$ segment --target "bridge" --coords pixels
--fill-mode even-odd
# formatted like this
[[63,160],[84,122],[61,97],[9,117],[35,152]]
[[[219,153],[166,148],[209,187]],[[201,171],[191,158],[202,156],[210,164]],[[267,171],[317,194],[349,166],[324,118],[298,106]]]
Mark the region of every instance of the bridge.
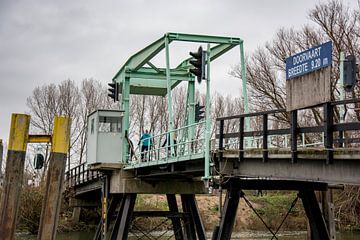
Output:
[[[116,223],[120,230],[111,233],[111,239],[116,239],[115,235],[125,238],[130,228],[132,219],[141,216],[158,216],[167,217],[172,221],[175,239],[205,239],[205,232],[196,206],[195,195],[208,192],[208,188],[227,189],[227,195],[223,206],[221,222],[214,232],[213,239],[230,239],[237,207],[244,190],[250,189],[263,190],[293,190],[298,191],[308,217],[314,239],[330,239],[329,220],[325,221],[324,214],[320,209],[314,191],[325,191],[335,185],[342,184],[358,185],[360,181],[359,165],[360,153],[359,143],[360,121],[335,123],[334,114],[337,108],[345,105],[349,107],[360,103],[360,99],[329,102],[317,107],[322,109],[324,124],[319,126],[299,126],[297,115],[308,108],[288,113],[283,109],[221,117],[217,119],[217,129],[216,138],[211,140],[211,181],[203,183],[200,179],[204,172],[204,150],[202,136],[191,142],[179,139],[174,146],[176,155],[169,154],[170,148],[158,146],[148,152],[137,152],[124,164],[113,165],[105,164],[92,165],[89,169],[83,164],[71,170],[68,176],[70,186],[78,199],[88,199],[89,192],[98,191],[97,202],[101,202],[101,192],[106,193],[105,187],[109,188],[108,195],[116,198],[115,203],[128,215]],[[132,212],[135,199],[138,193],[149,194],[167,194],[169,206],[169,212],[142,213]],[[262,128],[257,130],[244,130],[245,118],[256,119],[261,123]],[[280,116],[289,116],[288,127],[278,128],[272,127]],[[176,194],[180,194],[184,212],[179,212],[175,199]],[[187,128],[174,129],[180,137]],[[153,143],[158,143],[161,135],[152,138]],[[100,225],[95,238],[101,239]],[[201,128],[202,123],[187,127]],[[108,207],[109,213],[116,207]],[[229,129],[229,122],[235,127]],[[307,139],[308,133],[311,137],[312,141]],[[143,153],[144,159],[140,160]],[[161,136],[167,136],[168,132]]]
[[[76,167],[67,173],[69,190],[75,200],[74,206],[85,206],[89,203],[102,205],[102,217],[95,235],[93,239],[127,239],[130,232],[139,234],[134,223],[138,216],[155,217],[162,217],[169,220],[173,227],[173,236],[176,240],[189,239],[206,239],[206,235],[195,197],[198,194],[205,194],[214,189],[226,190],[225,203],[220,202],[222,216],[212,235],[212,239],[223,240],[230,239],[240,198],[246,199],[243,190],[249,189],[264,190],[291,190],[298,191],[309,222],[312,239],[335,239],[335,230],[328,189],[339,184],[360,184],[360,152],[359,148],[360,136],[360,123],[357,118],[339,122],[339,108],[353,111],[359,106],[360,100],[356,99],[328,102],[306,109],[288,111],[282,109],[260,112],[250,113],[248,107],[243,40],[236,37],[227,37],[168,33],[129,58],[113,78],[111,95],[115,101],[120,93],[121,112],[97,111],[89,116],[88,141],[88,162]],[[210,114],[210,66],[213,61],[237,46],[240,48],[244,114],[220,117],[213,123]],[[152,147],[141,152],[133,147],[129,130],[130,114],[130,94],[161,96],[166,97],[168,122],[167,131],[150,136]],[[136,212],[134,208],[137,194],[167,194],[168,211]],[[207,45],[205,52],[200,47],[197,53],[193,53],[174,68],[170,65],[170,43],[189,42]],[[184,109],[184,122],[178,127],[174,129],[172,90],[182,83],[187,83],[186,105]],[[204,104],[206,117],[202,120],[197,115],[195,90],[195,79],[193,73],[197,74],[198,83],[204,83],[206,88]],[[318,111],[323,120],[322,124],[309,123],[304,125],[301,119],[305,111]],[[165,67],[156,66],[151,60],[165,49]],[[325,199],[321,210],[314,191],[322,191]],[[108,124],[109,135],[101,130],[96,134],[96,126]],[[211,125],[217,129],[215,136],[211,136]],[[269,229],[275,239],[280,226],[276,231]],[[149,233],[141,232],[144,238],[151,238]],[[194,66],[201,67],[197,71],[191,70]],[[176,200],[176,195],[180,196],[180,202]],[[181,208],[177,205],[181,202]]]
[[[159,39],[130,57],[112,79],[110,96],[116,101],[120,100],[121,110],[98,110],[88,115],[87,130],[87,162],[75,167],[65,174],[66,193],[70,196],[70,204],[75,207],[101,206],[102,214],[93,240],[108,239],[126,240],[131,233],[139,238],[156,239],[161,238],[136,227],[136,219],[140,217],[162,218],[171,223],[173,235],[166,237],[178,240],[203,240],[207,238],[196,200],[197,194],[207,194],[215,189],[226,192],[225,200],[219,199],[221,217],[211,236],[213,240],[227,240],[231,238],[237,210],[241,197],[250,205],[243,190],[288,190],[297,191],[309,222],[312,240],[326,240],[335,239],[334,218],[328,189],[345,184],[360,185],[360,132],[359,111],[360,99],[350,99],[338,101],[330,101],[304,109],[288,111],[281,109],[249,113],[243,40],[235,37],[196,35],[169,32]],[[55,118],[53,135],[28,135],[30,115],[13,114],[5,179],[5,193],[2,202],[0,232],[8,239],[13,239],[19,195],[21,184],[14,186],[13,182],[21,182],[27,143],[43,142],[52,143],[39,235],[39,239],[55,239],[57,222],[64,177],[65,161],[70,139],[70,119],[65,117]],[[215,121],[211,118],[210,101],[211,66],[214,60],[239,46],[244,113],[236,116],[222,116]],[[141,140],[139,149],[133,147],[134,134],[130,130],[130,96],[135,94],[167,97],[167,130]],[[134,207],[138,194],[166,194],[168,211],[136,211]],[[206,44],[206,51],[201,48],[175,66],[170,61],[170,44],[178,42]],[[174,128],[172,90],[181,84],[187,84],[183,123]],[[200,99],[196,98],[195,89],[200,83],[205,85],[205,95],[202,103],[205,109],[205,117],[199,115]],[[312,121],[302,121],[305,112],[316,113],[322,122],[316,124]],[[154,63],[154,57],[163,51],[165,55],[165,68]],[[344,108],[354,116],[345,119],[339,116]],[[323,199],[321,209],[314,191],[321,191]],[[268,228],[274,240],[281,225],[276,230]],[[152,143],[150,148],[142,148],[146,141]],[[211,136],[212,128],[216,128],[216,134]]]

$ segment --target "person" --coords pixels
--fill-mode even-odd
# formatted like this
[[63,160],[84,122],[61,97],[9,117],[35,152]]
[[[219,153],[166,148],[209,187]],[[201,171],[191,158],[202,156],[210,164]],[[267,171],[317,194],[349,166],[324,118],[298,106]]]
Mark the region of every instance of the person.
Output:
[[[129,150],[128,148],[130,154],[130,158],[129,161],[132,161],[132,159],[134,156],[135,155],[133,143],[129,138],[127,138],[129,146]],[[136,156],[135,157],[136,159]]]
[[[170,133],[168,133],[166,138],[165,139],[164,144],[163,142],[162,147],[165,147],[166,143],[168,146],[168,156],[172,155],[171,154],[171,142],[169,141],[170,137]],[[176,133],[173,133],[173,138],[174,150],[174,154],[176,157],[177,153],[177,148],[176,143],[177,145],[176,137]]]
[[152,141],[151,137],[152,137],[148,130],[145,130],[145,132],[141,137],[138,145],[142,144],[141,145],[141,158],[142,162],[144,160],[145,152],[149,151],[151,149]]

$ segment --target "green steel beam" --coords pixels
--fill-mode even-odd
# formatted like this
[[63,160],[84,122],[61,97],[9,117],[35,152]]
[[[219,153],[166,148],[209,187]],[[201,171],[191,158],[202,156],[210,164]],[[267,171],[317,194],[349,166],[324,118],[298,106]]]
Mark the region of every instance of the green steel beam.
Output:
[[143,65],[147,63],[163,49],[164,49],[165,45],[165,37],[163,37],[159,39],[130,57],[120,70],[117,73],[113,78],[113,80],[117,78],[121,73],[125,71],[125,66],[132,70],[136,70],[143,66]]
[[[219,44],[211,48],[210,53],[211,51],[211,56],[210,61],[212,61],[216,59],[236,46],[238,45],[228,44]],[[194,58],[190,57],[182,62],[180,65],[178,65],[176,69],[185,69],[190,67],[190,65],[189,61]]]
[[[173,121],[173,115],[172,96],[171,89],[172,91],[171,85],[172,87],[172,82],[170,68],[170,57],[169,48],[170,40],[167,38],[165,38],[165,48],[166,68],[166,72],[167,86],[167,90],[168,110],[168,130],[170,133],[169,140],[170,146],[173,146],[174,143],[173,136],[174,133],[172,132],[174,128]],[[172,154],[174,152],[173,148],[171,148],[170,150]]]
[[[136,71],[130,71],[126,73],[126,76],[132,78],[154,79],[166,79],[166,69],[164,68],[158,68],[158,72],[151,68],[145,68],[143,67]],[[185,70],[171,69],[170,72],[173,80],[174,79],[180,79],[184,81],[186,81],[193,75],[187,71],[189,70]]]
[[[151,95],[161,96],[165,96],[167,91],[167,84],[166,69],[157,69],[160,71],[158,72],[152,68],[147,68],[143,67],[136,71],[128,70],[124,75],[130,79],[130,94]],[[171,79],[173,83],[179,83],[183,81],[193,81],[193,75],[186,70],[180,70],[172,69],[171,71],[170,69]],[[116,80],[120,83],[121,94],[123,89],[123,82],[120,77]],[[178,85],[174,84],[170,87],[173,89]],[[145,89],[148,88],[148,91]]]
[[149,66],[157,72],[158,72],[162,71],[149,61],[148,63],[147,61],[147,65]]
[[207,66],[206,71],[207,69],[206,78],[206,90],[205,119],[205,157],[204,170],[204,174],[203,178],[206,182],[205,186],[209,183],[207,182],[210,178],[210,147],[211,129],[210,102],[210,68],[211,60],[210,62],[211,56],[211,52],[210,45],[208,42],[207,46],[206,59]]
[[[240,38],[234,37],[213,36],[205,35],[188,34],[180,33],[167,33],[162,37],[138,52],[129,58],[125,64],[124,64],[113,78],[113,80],[117,79],[125,70],[125,66],[131,70],[137,70],[147,64],[152,65],[148,62],[161,51],[165,48],[165,39],[168,39],[168,45],[173,41],[182,41],[199,42],[220,44],[231,45],[236,46],[243,42]],[[213,53],[216,59],[218,54],[217,54]]]
[[[188,111],[188,115],[187,124],[189,126],[195,124],[195,106],[196,102],[195,97],[195,81],[189,81],[188,83],[188,87],[187,92],[188,90],[187,98],[187,102],[188,106],[187,107]],[[188,140],[192,141],[194,139],[195,135],[195,127],[190,127],[188,130]]]
[[185,34],[183,33],[171,33],[171,32],[166,34],[168,37],[170,41],[180,41],[199,42],[207,43],[224,44],[230,44],[237,45],[241,43],[242,41],[240,38],[236,37],[213,36],[209,35]]
[[[187,122],[190,126],[194,121],[195,89],[195,85],[194,76],[188,72],[190,58],[186,59],[175,69],[170,69],[170,57],[169,46],[172,41],[181,41],[203,43],[207,43],[207,76],[205,80],[206,84],[206,103],[205,136],[205,153],[201,155],[205,158],[204,165],[205,163],[204,180],[211,179],[210,164],[210,131],[211,127],[210,116],[210,62],[216,59],[228,51],[236,46],[240,46],[240,55],[242,75],[243,91],[245,112],[248,112],[245,67],[243,42],[240,38],[234,37],[199,35],[179,33],[166,33],[163,37],[131,56],[114,77],[113,81],[120,83],[122,91],[122,99],[121,97],[122,109],[125,111],[123,119],[123,135],[129,128],[129,106],[130,94],[158,95],[163,96],[167,95],[168,109],[168,130],[170,133],[170,145],[174,145],[173,138],[173,127],[172,90],[180,83],[184,81],[188,81],[187,112]],[[164,68],[160,68],[151,63],[151,59],[154,57],[165,48],[165,59],[166,65]],[[123,161],[127,160],[126,159],[128,147],[126,141],[124,141],[123,148]],[[191,128],[187,135],[191,139],[194,134]],[[248,120],[245,127],[250,128]],[[210,44],[216,45],[211,48]]]
[[[122,89],[121,106],[123,111],[124,109],[124,114],[122,120],[122,133],[123,137],[128,136],[129,132],[128,134],[130,123],[130,112],[129,114],[130,106],[130,91],[129,82],[130,82],[128,77],[125,77],[123,86],[122,87],[123,91]],[[124,140],[123,142],[122,151],[122,163],[126,164],[127,157],[129,149],[128,142]]]
[[130,164],[125,166],[124,170],[130,169],[134,169],[139,168],[166,164],[180,162],[192,160],[199,160],[204,159],[204,153],[193,153],[195,154],[185,155],[187,156],[182,156],[167,158],[163,161],[159,160],[159,161],[138,162],[131,165]]

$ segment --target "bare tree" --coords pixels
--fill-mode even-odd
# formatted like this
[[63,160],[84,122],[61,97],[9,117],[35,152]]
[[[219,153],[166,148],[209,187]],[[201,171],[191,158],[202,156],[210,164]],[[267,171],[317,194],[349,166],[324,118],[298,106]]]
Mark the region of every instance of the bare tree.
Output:
[[79,163],[83,163],[86,155],[86,149],[87,135],[86,131],[87,127],[87,116],[94,111],[98,109],[114,109],[118,108],[117,104],[114,104],[111,99],[107,95],[107,88],[102,84],[98,81],[90,78],[91,79],[84,79],[81,84],[80,95],[79,94],[80,99],[79,120],[79,126],[77,130],[78,134],[78,139],[76,142],[76,155]]
[[[27,98],[27,105],[30,111],[31,117],[31,131],[45,134],[51,134],[53,127],[53,123],[55,116],[64,115],[70,117],[72,121],[70,145],[67,164],[69,169],[72,165],[82,163],[86,152],[86,135],[87,115],[96,109],[101,108],[105,108],[109,109],[117,106],[112,104],[107,96],[106,87],[99,82],[93,79],[83,79],[80,90],[73,80],[66,80],[57,85],[50,84],[35,88],[31,96]],[[48,159],[49,147],[47,144],[45,147],[45,159]],[[42,171],[42,179],[44,176],[45,171]],[[37,151],[36,146],[33,152]],[[47,165],[45,161],[45,170]]]
[[[268,42],[265,46],[258,49],[247,59],[247,73],[250,97],[251,108],[256,111],[270,109],[276,109],[285,108],[285,67],[284,60],[291,55],[319,44],[330,39],[333,43],[333,60],[331,77],[332,99],[338,99],[340,91],[338,82],[339,80],[339,74],[340,52],[355,55],[359,60],[360,54],[360,0],[357,9],[350,9],[343,1],[337,0],[331,0],[318,4],[309,11],[309,18],[312,22],[311,25],[306,25],[299,30],[293,29],[280,29],[276,34],[272,41]],[[360,204],[359,198],[360,192],[357,187],[347,187],[344,191],[340,193],[337,203],[337,216],[347,221],[357,225],[359,223],[358,219]],[[321,109],[312,109],[312,110],[302,111],[299,120],[299,125],[321,125],[323,121]],[[359,122],[360,114],[353,111],[348,111],[347,118],[356,117]],[[359,85],[357,85],[351,93],[352,97],[359,97],[360,93]],[[240,68],[236,67],[231,73],[235,77],[241,78]],[[289,117],[286,113],[277,118],[285,123],[289,121]],[[339,112],[335,108],[335,121],[339,121]],[[306,140],[314,140],[320,136],[308,136]]]

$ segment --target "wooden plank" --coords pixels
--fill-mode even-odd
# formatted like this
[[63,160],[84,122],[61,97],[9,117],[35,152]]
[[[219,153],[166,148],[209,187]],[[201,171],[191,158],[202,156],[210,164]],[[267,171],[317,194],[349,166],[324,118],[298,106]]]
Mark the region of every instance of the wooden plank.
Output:
[[318,105],[326,102],[331,101],[331,68],[327,67],[306,75],[291,79],[286,81],[286,92],[287,96],[286,103],[286,110],[290,111]]

